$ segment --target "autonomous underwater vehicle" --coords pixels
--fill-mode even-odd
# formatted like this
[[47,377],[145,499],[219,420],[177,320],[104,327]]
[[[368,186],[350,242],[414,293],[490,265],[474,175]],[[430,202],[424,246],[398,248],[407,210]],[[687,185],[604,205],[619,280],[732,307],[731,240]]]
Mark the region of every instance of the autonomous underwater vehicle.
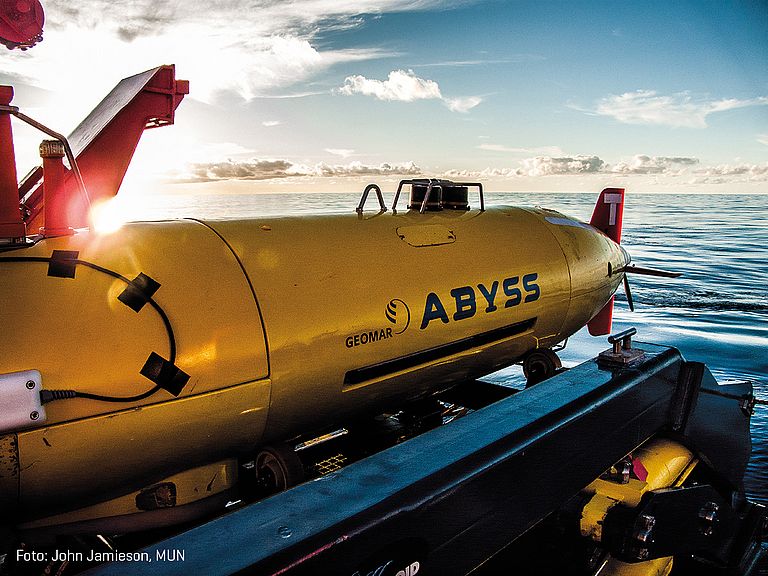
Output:
[[[344,474],[348,455],[335,449],[361,428],[356,450],[362,462],[381,435],[367,432],[382,413],[411,424],[397,429],[392,445],[407,445],[419,429],[431,429],[436,405],[459,412],[484,388],[475,379],[517,362],[521,362],[532,390],[538,389],[562,370],[554,348],[586,325],[594,336],[610,334],[614,293],[623,282],[631,305],[627,274],[675,275],[633,266],[620,243],[625,190],[611,187],[601,192],[589,224],[547,208],[485,207],[482,184],[432,179],[402,180],[390,211],[377,185],[367,187],[356,210],[350,214],[128,223],[107,236],[88,230],[90,205],[116,194],[143,129],[173,124],[175,110],[190,87],[168,65],[123,80],[67,139],[38,124],[11,105],[12,89],[0,89],[0,270],[1,324],[0,349],[0,508],[9,548],[55,546],[65,537],[132,534],[205,522],[238,501],[240,507],[313,478]],[[648,546],[625,545],[623,532],[637,545],[636,512],[661,490],[681,492],[707,476],[707,447],[685,441],[686,422],[695,420],[697,390],[713,386],[704,370],[673,379],[683,419],[666,434],[625,438],[629,448],[598,462],[603,475],[581,491],[577,537],[599,543],[628,566],[646,565],[643,574],[670,573],[674,553],[663,547],[651,554]],[[681,496],[705,530],[728,526],[718,543],[721,563],[742,565],[755,554],[763,511],[740,497],[752,394],[748,384],[726,394],[739,421],[733,468],[713,482],[721,492]],[[54,136],[41,145],[42,164],[17,184],[11,129],[11,115]],[[637,370],[644,356],[624,333],[602,360],[612,377]],[[363,209],[370,192],[375,192],[381,209],[369,214]],[[408,211],[397,210],[400,192],[410,187]],[[450,404],[443,399],[459,388],[467,398]],[[471,209],[469,191],[478,191],[480,207]],[[706,537],[696,537],[694,550],[706,549]],[[622,526],[604,536],[604,525]],[[643,532],[651,543],[654,523]],[[732,532],[744,536],[737,547]]]

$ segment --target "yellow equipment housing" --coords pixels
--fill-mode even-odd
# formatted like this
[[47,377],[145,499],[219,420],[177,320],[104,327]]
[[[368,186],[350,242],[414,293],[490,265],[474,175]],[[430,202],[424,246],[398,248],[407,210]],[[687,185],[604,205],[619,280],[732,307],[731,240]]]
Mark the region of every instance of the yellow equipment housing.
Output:
[[[133,223],[108,236],[89,232],[38,241],[33,247],[0,254],[0,327],[0,373],[39,370],[44,388],[123,397],[141,394],[153,385],[139,373],[150,352],[169,357],[169,345],[162,319],[148,306],[137,313],[117,299],[127,283],[98,270],[98,266],[129,279],[143,273],[161,285],[152,299],[166,312],[178,346],[175,365],[191,377],[177,398],[162,390],[135,402],[113,403],[78,397],[47,403],[47,420],[0,435],[0,507],[24,522],[117,498],[175,474],[299,435],[312,433],[361,414],[376,413],[514,363],[534,349],[551,347],[579,330],[612,298],[630,258],[617,244],[593,227],[551,210],[502,207],[480,211],[401,212],[367,216],[353,214],[210,221],[189,220]],[[49,276],[46,261],[54,250],[77,251],[77,259],[96,266],[76,265],[74,278]]]
[[[581,511],[580,528],[582,536],[591,538],[597,542],[601,542],[603,537],[603,523],[610,509],[618,504],[622,504],[628,507],[636,507],[640,505],[643,495],[654,490],[682,486],[685,481],[698,463],[692,452],[678,442],[658,437],[648,441],[633,452],[632,459],[641,462],[648,475],[645,479],[629,478],[624,483],[599,478],[584,488],[583,493],[593,495]],[[634,563],[626,563],[610,556],[597,574],[601,576],[666,576],[671,572],[673,565],[673,557],[666,557]]]

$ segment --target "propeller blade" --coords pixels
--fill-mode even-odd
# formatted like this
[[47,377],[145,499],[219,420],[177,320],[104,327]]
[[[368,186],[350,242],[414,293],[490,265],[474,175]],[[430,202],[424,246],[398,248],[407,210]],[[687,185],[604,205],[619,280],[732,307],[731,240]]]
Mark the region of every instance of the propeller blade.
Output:
[[634,312],[634,305],[629,283],[628,276],[625,274],[623,277],[624,288],[630,310],[630,311]]
[[633,266],[627,266],[618,272],[629,273],[652,276],[660,277],[675,278],[679,277],[683,274],[681,273],[647,268],[643,268],[632,265]]

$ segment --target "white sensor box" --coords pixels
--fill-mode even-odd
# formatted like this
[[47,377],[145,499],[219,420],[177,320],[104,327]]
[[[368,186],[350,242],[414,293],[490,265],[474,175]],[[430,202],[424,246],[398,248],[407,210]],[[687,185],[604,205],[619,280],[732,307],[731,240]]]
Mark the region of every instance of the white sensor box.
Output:
[[11,432],[43,422],[46,418],[45,411],[40,399],[40,392],[42,388],[42,380],[40,372],[36,370],[28,370],[28,371],[0,374],[0,433]]

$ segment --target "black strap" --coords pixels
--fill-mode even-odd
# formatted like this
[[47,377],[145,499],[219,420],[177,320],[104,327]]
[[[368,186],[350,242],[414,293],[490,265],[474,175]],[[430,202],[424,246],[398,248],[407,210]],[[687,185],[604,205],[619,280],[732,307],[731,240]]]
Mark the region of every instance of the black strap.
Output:
[[136,312],[139,312],[158,290],[161,285],[156,281],[143,273],[141,273],[129,282],[124,291],[118,295],[117,299]]
[[140,372],[140,373],[158,386],[166,390],[174,396],[178,396],[188,381],[190,376],[172,363],[154,352],[152,352]]
[[52,277],[69,278],[75,278],[75,271],[79,255],[79,251],[54,250],[49,261],[48,276]]

